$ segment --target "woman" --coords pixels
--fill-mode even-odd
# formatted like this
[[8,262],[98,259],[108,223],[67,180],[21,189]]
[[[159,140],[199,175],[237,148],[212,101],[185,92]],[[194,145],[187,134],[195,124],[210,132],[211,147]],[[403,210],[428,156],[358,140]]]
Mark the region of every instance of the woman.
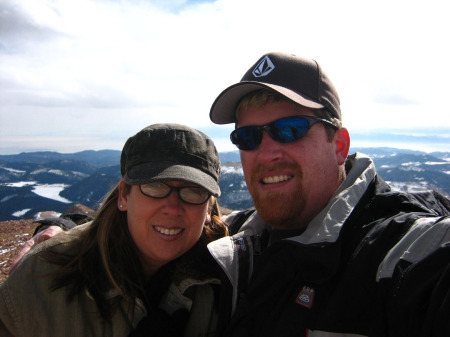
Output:
[[16,269],[0,287],[0,336],[127,336],[140,324],[135,336],[143,325],[148,336],[213,335],[217,320],[214,301],[214,289],[220,281],[215,277],[217,268],[207,252],[206,243],[228,234],[226,227],[221,221],[216,199],[220,194],[219,186],[220,164],[217,151],[211,139],[199,131],[178,124],[156,124],[143,129],[126,142],[121,155],[121,180],[105,200],[93,221],[58,235],[38,246],[25,256]]

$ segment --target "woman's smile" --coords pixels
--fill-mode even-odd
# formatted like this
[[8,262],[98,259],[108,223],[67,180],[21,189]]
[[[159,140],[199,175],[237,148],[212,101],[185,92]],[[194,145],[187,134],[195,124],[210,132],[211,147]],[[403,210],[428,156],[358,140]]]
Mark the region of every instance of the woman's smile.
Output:
[[157,226],[153,226],[154,229],[160,233],[165,235],[174,236],[181,233],[181,232],[185,230],[181,228],[173,228],[171,229],[163,227]]

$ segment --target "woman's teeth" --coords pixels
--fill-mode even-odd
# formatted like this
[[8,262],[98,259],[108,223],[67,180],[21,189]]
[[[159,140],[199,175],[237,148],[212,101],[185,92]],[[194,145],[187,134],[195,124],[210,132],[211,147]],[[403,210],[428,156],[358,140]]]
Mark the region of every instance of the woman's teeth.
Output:
[[276,183],[280,182],[285,181],[291,178],[290,176],[286,175],[278,175],[280,176],[275,176],[267,177],[263,178],[263,183],[267,184]]
[[159,232],[166,235],[175,235],[180,233],[183,229],[169,229],[157,226],[154,226],[155,229]]

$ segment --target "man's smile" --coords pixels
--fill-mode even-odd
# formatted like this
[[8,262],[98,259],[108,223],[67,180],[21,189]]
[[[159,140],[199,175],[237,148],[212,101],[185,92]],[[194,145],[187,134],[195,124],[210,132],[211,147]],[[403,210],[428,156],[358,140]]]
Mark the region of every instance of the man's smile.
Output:
[[271,176],[263,178],[262,181],[265,184],[270,184],[277,183],[281,182],[286,181],[292,178],[292,176],[288,175],[279,175],[275,176]]

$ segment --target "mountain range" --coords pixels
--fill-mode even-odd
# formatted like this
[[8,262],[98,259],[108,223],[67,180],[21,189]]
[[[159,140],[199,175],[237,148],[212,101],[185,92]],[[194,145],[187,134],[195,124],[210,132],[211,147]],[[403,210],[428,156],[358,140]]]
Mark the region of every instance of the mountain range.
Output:
[[[54,152],[34,152],[11,155],[0,155],[0,221],[39,218],[41,212],[50,211],[61,213],[73,204],[82,204],[95,210],[110,189],[116,185],[120,178],[120,151],[109,150],[85,151],[69,154]],[[379,173],[383,179],[389,182],[394,189],[406,191],[417,191],[434,189],[448,196],[450,195],[450,152],[436,152],[430,153],[392,148],[353,148],[351,152],[361,152],[372,157]],[[220,205],[229,209],[243,209],[251,207],[253,203],[246,187],[238,151],[219,153],[222,164],[222,172],[219,185],[223,193],[219,200]]]

